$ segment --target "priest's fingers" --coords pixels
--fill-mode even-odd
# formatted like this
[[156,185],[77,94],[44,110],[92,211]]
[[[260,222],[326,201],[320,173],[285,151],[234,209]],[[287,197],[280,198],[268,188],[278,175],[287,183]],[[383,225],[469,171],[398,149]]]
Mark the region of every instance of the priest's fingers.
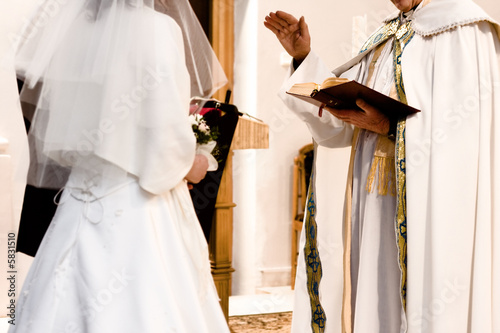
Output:
[[267,17],[266,15],[265,22],[268,24],[274,27],[276,30],[285,32],[289,32],[290,24],[289,24],[285,21],[279,18],[276,14],[271,12]]
[[365,128],[358,126],[362,124],[362,121],[360,120],[364,114],[364,112],[360,112],[359,110],[341,109],[339,109],[331,108],[326,106],[322,109],[327,111],[338,119],[350,124],[352,124],[361,128]]
[[304,17],[302,16],[299,21],[299,29],[300,27],[301,36],[306,39],[308,39],[310,38],[309,29],[308,31],[308,26],[305,21]]
[[[265,18],[265,24],[267,24],[272,26],[276,29],[278,29],[278,30],[282,28],[282,25],[276,20],[276,16],[277,15],[273,15],[273,13],[269,13]],[[274,18],[272,17],[274,16]]]
[[277,11],[275,14],[278,19],[280,19],[284,26],[285,25],[293,25],[298,23],[299,21],[292,15],[288,13],[281,11]]
[[290,34],[290,30],[287,28],[285,28],[276,22],[272,20],[269,20],[266,16],[266,21],[265,19],[264,25],[276,35],[279,40],[281,40],[287,38]]
[[358,111],[343,109],[337,109],[324,106],[323,109],[327,111],[337,118],[345,121],[349,120],[351,115]]
[[274,34],[278,36],[279,33],[280,35],[281,30],[278,30],[281,28],[277,28],[274,23],[274,22],[270,20],[269,21],[267,17],[266,18],[264,22],[265,27],[272,31]]
[[311,39],[308,28],[307,24],[305,22],[304,17],[301,17],[299,23],[299,27],[295,42],[294,43],[295,52],[294,57],[298,62],[300,64],[307,56],[311,50]]
[[360,120],[361,124],[352,123],[356,126],[367,129],[376,133],[384,135],[388,135],[390,128],[390,121],[388,117],[384,114],[377,108],[367,103],[361,99],[357,99],[356,104],[365,112],[359,112],[354,121],[355,122]]
[[357,106],[362,110],[356,109],[358,110],[342,109],[330,108],[325,105],[324,108],[326,110],[336,117],[342,120],[348,121],[352,119],[362,119],[369,117],[380,115],[380,111],[376,108],[367,103],[361,99],[357,99],[356,102]]
[[331,108],[324,108],[339,119],[362,129],[368,130],[379,134],[386,135],[389,131],[390,121],[385,115],[376,108],[362,100],[358,99],[355,103],[363,110],[342,110]]
[[366,113],[370,114],[371,113],[379,113],[380,111],[376,108],[369,104],[365,101],[362,99],[358,98],[356,101],[356,105],[362,110]]

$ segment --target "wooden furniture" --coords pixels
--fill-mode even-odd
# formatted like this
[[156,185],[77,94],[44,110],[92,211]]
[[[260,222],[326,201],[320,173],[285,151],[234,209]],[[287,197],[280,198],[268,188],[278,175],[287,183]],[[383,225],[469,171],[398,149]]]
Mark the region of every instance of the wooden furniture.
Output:
[[[252,149],[269,148],[269,127],[265,124],[241,116],[237,126],[219,189],[209,243],[212,273],[221,302],[221,306],[227,320],[228,316],[229,297],[231,293],[231,275],[234,270],[232,266],[233,209],[237,205],[233,203],[232,180],[232,162],[233,150],[240,149]],[[224,102],[226,91],[233,88],[234,58],[234,0],[211,0],[210,35],[212,46],[228,78],[228,84],[220,89],[213,97]],[[230,99],[226,102],[232,103]]]
[[221,301],[221,306],[226,317],[228,319],[229,299],[231,292],[231,275],[234,271],[232,264],[233,224],[233,209],[236,205],[233,201],[232,162],[233,151],[239,149],[255,149],[268,148],[269,144],[269,128],[266,124],[244,117],[240,117],[235,133],[222,177],[216,202],[215,208],[214,219],[210,235],[209,248],[212,271],[212,275]]
[[[228,80],[228,84],[220,89],[213,97],[224,102],[227,89],[233,89],[234,75],[234,0],[212,0],[212,14],[210,20],[210,37],[212,46],[225,73]],[[226,101],[230,103],[232,101]]]
[[299,251],[299,244],[300,234],[302,229],[306,204],[308,185],[310,175],[312,166],[312,162],[314,151],[314,147],[312,143],[304,146],[300,149],[298,154],[294,159],[293,175],[292,198],[292,224],[291,247],[291,287],[294,289],[297,266],[297,262]]

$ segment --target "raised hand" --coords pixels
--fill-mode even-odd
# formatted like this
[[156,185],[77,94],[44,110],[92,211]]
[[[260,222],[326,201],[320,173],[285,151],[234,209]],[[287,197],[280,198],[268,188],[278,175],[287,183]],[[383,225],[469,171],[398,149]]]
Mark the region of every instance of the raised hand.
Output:
[[309,53],[311,49],[310,44],[310,36],[307,24],[306,24],[303,16],[298,21],[294,16],[282,11],[278,11],[275,13],[271,12],[265,19],[264,25],[275,34],[283,47],[299,64]]

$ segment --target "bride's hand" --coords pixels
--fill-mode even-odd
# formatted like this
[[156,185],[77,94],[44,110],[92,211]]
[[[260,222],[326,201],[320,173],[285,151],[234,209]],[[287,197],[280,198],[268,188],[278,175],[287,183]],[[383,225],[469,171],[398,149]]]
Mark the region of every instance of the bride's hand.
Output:
[[194,184],[198,183],[206,176],[207,170],[209,166],[208,160],[206,156],[199,154],[197,154],[194,161],[192,166],[185,178],[188,182]]

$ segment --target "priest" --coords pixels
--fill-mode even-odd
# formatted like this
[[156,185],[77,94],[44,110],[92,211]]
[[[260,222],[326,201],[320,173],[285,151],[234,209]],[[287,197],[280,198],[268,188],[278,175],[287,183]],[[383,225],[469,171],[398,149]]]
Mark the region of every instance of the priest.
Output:
[[[365,43],[358,56],[331,72],[311,49],[309,32],[305,20],[280,11],[268,15],[264,23],[277,37],[287,52],[294,58],[290,76],[283,86],[280,95],[289,108],[307,124],[317,144],[329,148],[352,146],[346,193],[341,246],[334,245],[338,235],[327,235],[333,222],[326,198],[330,184],[321,180],[330,166],[316,163],[309,192],[295,289],[296,297],[292,332],[410,332],[466,332],[479,333],[500,331],[500,161],[500,119],[497,115],[500,111],[500,26],[471,0],[391,0],[397,9]],[[331,75],[353,79],[422,111],[412,116],[388,118],[374,106],[359,98],[356,110],[320,109],[284,93],[296,82],[320,82]]]

